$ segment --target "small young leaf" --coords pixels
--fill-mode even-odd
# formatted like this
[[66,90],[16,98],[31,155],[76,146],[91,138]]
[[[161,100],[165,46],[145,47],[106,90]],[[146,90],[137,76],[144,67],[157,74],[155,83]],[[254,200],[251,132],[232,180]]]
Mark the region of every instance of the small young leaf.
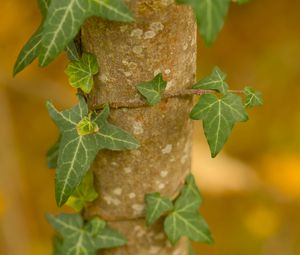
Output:
[[79,61],[73,61],[70,63],[65,71],[69,78],[69,82],[73,88],[79,88],[84,92],[88,94],[92,90],[94,83],[93,76],[99,72],[98,64],[97,63],[97,59],[91,54],[84,53],[82,57]]
[[215,66],[211,74],[198,82],[191,88],[195,89],[210,90],[215,90],[223,94],[226,94],[228,90],[228,85],[225,81],[226,78],[226,74],[222,72],[222,71],[219,67]]
[[86,204],[95,200],[98,196],[97,192],[95,190],[94,186],[93,175],[91,171],[89,171],[85,177],[83,179],[80,184],[69,198],[66,203],[66,205],[70,206],[72,208],[76,211],[79,212],[83,209]]
[[74,191],[86,174],[95,157],[100,149],[120,150],[129,149],[136,149],[139,145],[136,139],[126,132],[108,123],[107,119],[109,115],[109,109],[107,105],[100,114],[90,121],[98,126],[94,131],[94,132],[82,134],[78,128],[78,124],[89,115],[87,105],[83,97],[79,96],[79,104],[71,109],[60,112],[49,102],[47,104],[48,110],[50,115],[60,130],[62,136],[59,148],[59,154],[55,182],[56,199],[58,206],[62,206]]
[[210,94],[206,94],[201,96],[199,102],[195,106],[192,111],[190,117],[195,120],[203,120],[203,126],[206,138],[210,147],[212,157],[215,157],[220,151],[223,147],[227,140],[231,132],[233,127],[236,122],[242,122],[247,120],[248,116],[245,110],[245,108],[240,97],[231,93],[229,93],[222,97],[223,98],[218,98],[214,95]]
[[201,36],[204,38],[205,43],[210,47],[216,39],[224,24],[225,18],[228,12],[229,7],[231,0],[176,0],[178,4],[187,4],[191,5],[194,11],[197,21]]
[[263,105],[263,102],[262,93],[258,91],[255,91],[253,88],[249,87],[245,87],[244,89],[244,93],[246,97],[246,99],[245,106],[249,108],[256,107],[254,106],[259,106]]
[[55,255],[94,255],[98,249],[116,247],[124,244],[126,241],[122,235],[117,232],[105,227],[105,222],[98,218],[93,219],[84,224],[83,220],[80,215],[76,214],[61,214],[57,216],[47,215],[48,222],[50,223],[61,236],[63,240],[57,240],[60,241],[56,243],[56,251]]
[[49,149],[46,156],[47,156],[48,168],[53,169],[55,169],[57,166],[58,157],[59,153],[59,147],[61,139],[61,135],[59,135],[59,137],[55,144]]
[[211,243],[213,242],[212,236],[206,223],[202,216],[198,213],[198,209],[200,205],[202,200],[198,189],[196,185],[193,177],[189,175],[186,180],[186,184],[182,190],[180,195],[175,202],[175,208],[173,212],[166,217],[164,224],[164,228],[167,235],[171,243],[171,244],[175,245],[182,236],[186,236],[190,239],[198,242]]
[[146,211],[146,221],[147,225],[151,225],[159,218],[164,214],[172,210],[173,209],[173,205],[171,200],[167,198],[163,197],[160,196],[160,193],[151,193],[145,195]]
[[166,88],[167,82],[163,80],[162,74],[158,74],[153,80],[139,84],[138,86],[137,84],[137,90],[146,98],[149,105],[154,105],[160,102],[161,98],[161,93],[164,92],[165,88]]
[[63,51],[76,35],[84,21],[88,18],[94,16],[98,16],[109,19],[119,21],[134,21],[129,10],[125,4],[120,0],[88,0],[52,0],[49,7],[48,14],[43,27],[43,32],[41,49],[39,57],[40,66],[44,67],[54,60],[59,53]]

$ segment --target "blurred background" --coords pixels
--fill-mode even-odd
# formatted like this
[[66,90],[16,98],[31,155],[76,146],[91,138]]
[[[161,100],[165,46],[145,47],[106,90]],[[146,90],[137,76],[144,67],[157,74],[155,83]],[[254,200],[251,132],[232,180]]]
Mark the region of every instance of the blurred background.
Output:
[[[300,0],[253,0],[250,4],[243,6],[232,5],[226,24],[217,42],[209,50],[199,39],[198,66],[198,78],[209,74],[214,65],[218,65],[227,72],[230,86],[235,90],[249,84],[264,93],[265,105],[251,111],[249,123],[237,125],[223,153],[215,159],[211,159],[200,125],[196,123],[193,157],[193,169],[205,200],[201,210],[208,222],[217,242],[212,246],[193,244],[197,254],[206,255],[300,255],[300,83]],[[49,118],[45,108],[45,100],[55,98],[55,103],[62,107],[70,106],[75,100],[73,91],[68,85],[63,71],[67,63],[64,55],[46,69],[39,69],[35,63],[14,79],[11,74],[13,65],[20,49],[39,23],[40,19],[35,0],[5,0],[1,2],[0,31],[0,161],[0,255],[50,255],[52,230],[45,220],[44,216],[45,212],[58,212],[54,200],[53,171],[47,169],[45,154],[58,135],[56,128]]]

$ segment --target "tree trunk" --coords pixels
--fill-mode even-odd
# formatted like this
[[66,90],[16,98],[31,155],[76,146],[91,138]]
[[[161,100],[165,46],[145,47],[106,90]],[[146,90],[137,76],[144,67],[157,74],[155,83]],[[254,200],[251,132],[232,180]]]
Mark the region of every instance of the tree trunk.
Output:
[[[117,229],[127,237],[128,245],[119,248],[103,251],[99,254],[146,255],[156,254],[163,255],[187,255],[187,243],[184,238],[174,248],[170,245],[163,231],[163,220],[148,228],[145,226],[144,195],[151,192],[159,192],[163,195],[173,199],[178,195],[191,168],[191,138],[192,126],[189,116],[192,100],[190,96],[172,98],[164,99],[161,103],[153,107],[124,107],[117,109],[111,109],[110,121],[114,124],[133,134],[140,141],[141,146],[138,150],[117,152],[107,151],[100,152],[94,164],[95,184],[99,197],[85,213],[86,218],[96,215],[107,221],[109,225]],[[176,91],[189,87],[195,82],[196,62],[196,26],[192,11],[189,7],[176,5],[172,0],[127,0],[128,5],[134,14],[136,21],[129,24],[113,22],[96,18],[89,19],[82,28],[82,44],[84,51],[95,54],[101,69],[95,83],[95,87],[89,98],[89,104],[91,108],[95,109],[107,102],[130,102],[141,97],[135,87],[139,83],[153,79],[156,74],[163,73],[164,79],[168,81],[167,90]]]

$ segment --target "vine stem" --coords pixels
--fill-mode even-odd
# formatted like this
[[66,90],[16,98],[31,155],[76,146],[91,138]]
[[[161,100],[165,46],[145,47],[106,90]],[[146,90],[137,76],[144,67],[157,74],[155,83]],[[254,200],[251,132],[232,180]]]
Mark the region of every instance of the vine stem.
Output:
[[[161,100],[176,97],[185,96],[189,96],[200,95],[216,93],[216,91],[212,90],[192,89],[185,89],[181,90],[175,91],[170,91],[164,92],[161,96]],[[116,108],[114,109],[123,108],[136,108],[148,106],[147,102],[143,99],[132,99],[134,100],[124,101],[120,101],[110,102],[108,103],[111,109],[112,108]],[[244,94],[243,90],[228,90],[228,92],[238,94]],[[94,105],[91,107],[96,110],[104,108],[105,103],[101,105]]]

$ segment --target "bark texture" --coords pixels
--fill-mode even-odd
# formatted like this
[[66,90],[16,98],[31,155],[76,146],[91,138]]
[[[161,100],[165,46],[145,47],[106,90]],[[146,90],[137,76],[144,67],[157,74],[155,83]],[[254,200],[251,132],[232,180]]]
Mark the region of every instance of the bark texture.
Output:
[[[161,103],[153,107],[125,108],[113,109],[110,118],[111,122],[133,134],[140,141],[141,146],[138,150],[118,152],[103,151],[98,155],[93,167],[95,175],[95,185],[100,198],[85,212],[86,217],[97,215],[108,221],[109,225],[116,228],[128,238],[128,245],[119,248],[105,251],[99,254],[114,255],[149,255],[153,254],[166,255],[187,255],[186,240],[181,240],[176,247],[170,246],[163,231],[163,221],[156,223],[153,227],[147,228],[144,221],[144,195],[151,192],[159,192],[164,196],[174,199],[178,194],[191,167],[191,138],[192,126],[189,117],[192,101],[191,96],[164,99]],[[96,80],[94,89],[89,99],[90,108],[98,108],[105,102],[130,101],[141,97],[135,87],[139,83],[153,79],[154,75],[161,72],[168,82],[167,90],[175,91],[190,87],[195,82],[196,62],[196,27],[193,14],[189,7],[176,5],[172,0],[128,0],[127,4],[135,15],[136,22],[128,24],[113,22],[96,18],[90,18],[82,28],[82,44],[84,51],[93,53],[97,58],[100,68],[100,72]]]

